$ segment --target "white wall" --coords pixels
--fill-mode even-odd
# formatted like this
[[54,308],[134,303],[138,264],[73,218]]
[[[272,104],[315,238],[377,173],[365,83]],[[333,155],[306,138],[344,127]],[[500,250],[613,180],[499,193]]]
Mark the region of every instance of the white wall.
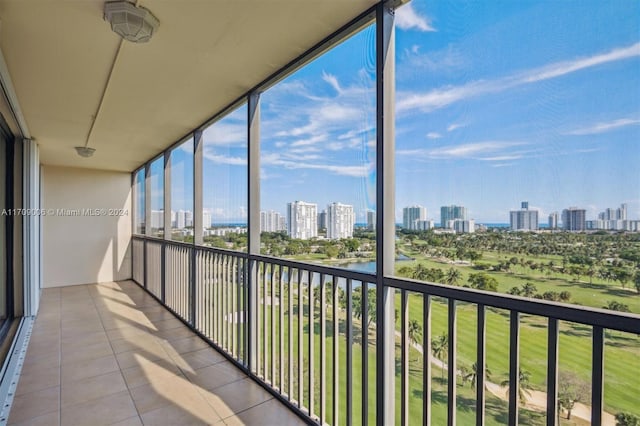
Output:
[[[131,175],[127,173],[63,167],[42,166],[42,208],[48,212],[43,218],[43,287],[51,287],[122,280],[131,278]],[[107,209],[107,215],[90,216],[82,213],[82,209]],[[64,216],[57,209],[72,210],[80,210],[80,216]],[[109,210],[125,209],[128,214],[109,216]],[[57,213],[51,214],[52,209]]]

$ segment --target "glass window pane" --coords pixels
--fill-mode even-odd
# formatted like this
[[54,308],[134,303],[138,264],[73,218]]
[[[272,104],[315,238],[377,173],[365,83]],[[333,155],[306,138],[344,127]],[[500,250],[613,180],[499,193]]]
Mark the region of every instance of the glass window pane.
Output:
[[334,264],[360,270],[375,271],[375,229],[367,220],[375,209],[375,26],[368,26],[323,54],[261,95],[261,211],[262,253]]
[[151,212],[150,235],[158,237],[163,237],[164,233],[164,157],[160,157],[151,163],[150,167],[151,193]]
[[135,213],[135,233],[140,234],[145,234],[145,172],[144,167],[135,173],[134,186],[134,193],[136,210]]
[[203,227],[203,240],[205,245],[243,251],[247,251],[247,172],[247,105],[243,106],[206,128],[203,133]]
[[171,212],[172,230],[171,239],[178,241],[193,242],[194,234],[193,230],[194,192],[194,175],[193,171],[194,159],[194,146],[193,137],[186,141],[171,151]]

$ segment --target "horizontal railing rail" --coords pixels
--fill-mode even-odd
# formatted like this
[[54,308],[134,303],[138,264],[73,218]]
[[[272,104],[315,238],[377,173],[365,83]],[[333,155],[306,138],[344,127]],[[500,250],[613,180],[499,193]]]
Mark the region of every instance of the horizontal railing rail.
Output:
[[[400,385],[395,395],[397,420],[404,425],[412,423],[416,412],[410,412],[411,389],[410,352],[417,349],[422,355],[420,384],[423,397],[420,423],[430,424],[434,408],[431,401],[433,365],[446,371],[446,417],[448,425],[455,425],[458,408],[458,317],[461,306],[475,305],[475,424],[484,426],[487,383],[487,314],[493,309],[502,311],[508,334],[508,389],[519,389],[521,376],[520,346],[524,316],[540,317],[546,321],[546,425],[558,425],[559,338],[565,323],[589,327],[591,331],[591,424],[602,424],[604,403],[604,357],[606,330],[640,335],[640,315],[625,313],[395,277],[384,277],[378,282],[375,274],[334,267],[135,235],[133,239],[133,278],[192,328],[308,422],[319,424],[368,424],[376,419],[375,405],[368,402],[375,399],[376,375],[381,374],[374,355],[385,342],[376,341],[375,327],[393,327],[399,367],[395,373]],[[437,362],[432,352],[434,306],[446,310],[446,357]],[[385,289],[395,290],[397,317],[391,325],[375,319],[376,293]],[[520,409],[519,392],[509,391],[506,412],[508,424],[517,424]],[[418,319],[423,326],[419,343],[410,329]],[[410,305],[420,307],[418,318],[410,309]]]

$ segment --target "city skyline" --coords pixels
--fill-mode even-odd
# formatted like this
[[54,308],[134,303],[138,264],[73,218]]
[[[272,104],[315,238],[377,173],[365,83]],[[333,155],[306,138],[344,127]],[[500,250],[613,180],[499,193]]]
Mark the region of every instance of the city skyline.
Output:
[[[442,5],[416,0],[398,10],[396,45],[396,222],[402,222],[402,207],[412,205],[434,206],[455,204],[468,206],[469,216],[479,223],[509,223],[508,211],[516,209],[522,199],[533,200],[530,209],[538,209],[541,222],[563,206],[581,206],[591,218],[610,206],[627,203],[630,217],[640,217],[640,171],[636,164],[640,151],[640,94],[631,88],[640,88],[640,38],[633,17],[640,13],[638,2],[562,3],[554,6],[554,14],[548,14],[548,4],[537,2],[470,4],[458,14]],[[354,206],[357,223],[366,222],[366,210],[375,210],[375,130],[374,27],[356,34],[262,94],[261,163],[261,210],[280,210],[288,199],[313,198],[321,206],[335,199]],[[212,211],[214,223],[246,221],[246,115],[245,106],[205,131],[204,206]],[[173,183],[188,196],[172,195],[176,208],[186,208],[190,187],[180,177],[189,175],[188,160]],[[615,18],[616,28],[607,26]],[[584,33],[583,27],[598,29]]]

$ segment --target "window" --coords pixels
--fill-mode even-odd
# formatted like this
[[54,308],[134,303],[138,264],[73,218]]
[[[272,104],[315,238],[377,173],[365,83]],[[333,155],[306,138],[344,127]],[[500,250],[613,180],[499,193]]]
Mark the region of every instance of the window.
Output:
[[[396,16],[396,220],[400,225],[395,248],[406,259],[396,263],[396,275],[422,280],[531,297],[640,313],[640,301],[628,287],[639,277],[636,263],[640,249],[640,167],[640,36],[638,32],[639,2],[571,2],[435,2],[415,0],[398,9]],[[605,390],[605,411],[638,413],[637,405],[623,389],[637,388],[637,378],[623,374],[631,360],[622,361],[638,342],[612,334],[607,337],[608,383]],[[521,379],[532,390],[545,391],[546,322],[539,318],[522,315],[520,357]],[[571,377],[580,386],[590,380],[591,335],[575,324],[563,323],[560,329],[560,377]],[[487,361],[492,385],[505,381],[508,369],[508,318],[505,311],[493,311],[487,314]],[[456,307],[458,322],[458,369],[473,377],[476,305],[460,304]],[[446,338],[447,301],[432,300],[433,345]],[[465,424],[474,422],[466,405],[474,400],[473,389],[463,385],[458,394],[458,421]],[[445,377],[432,387],[434,420],[446,412],[438,397],[446,398]],[[504,398],[497,394],[487,400],[487,417],[498,417],[507,410]],[[409,297],[409,320],[422,318],[419,298]],[[521,409],[521,422],[538,423],[539,411]],[[420,417],[420,407],[411,404],[410,410]],[[419,382],[411,380],[411,389],[420,389]],[[434,378],[442,373],[436,364]]]
[[151,198],[151,222],[149,228],[150,236],[163,237],[164,233],[164,157],[160,157],[151,163],[150,168],[150,178],[151,192],[149,195]]
[[203,240],[205,245],[243,251],[247,251],[247,203],[248,199],[247,184],[247,106],[244,105],[207,127],[203,133]]
[[329,50],[262,94],[261,101],[261,210],[262,252],[272,255],[332,264],[359,270],[375,271],[375,221],[371,221],[375,207],[375,26],[369,26]]
[[134,188],[135,206],[134,229],[136,234],[145,234],[146,211],[145,200],[145,171],[144,167],[134,173]]
[[170,165],[171,169],[171,216],[172,228],[171,239],[178,241],[193,242],[194,236],[193,214],[194,212],[194,142],[192,137],[172,150],[170,156],[171,161]]

